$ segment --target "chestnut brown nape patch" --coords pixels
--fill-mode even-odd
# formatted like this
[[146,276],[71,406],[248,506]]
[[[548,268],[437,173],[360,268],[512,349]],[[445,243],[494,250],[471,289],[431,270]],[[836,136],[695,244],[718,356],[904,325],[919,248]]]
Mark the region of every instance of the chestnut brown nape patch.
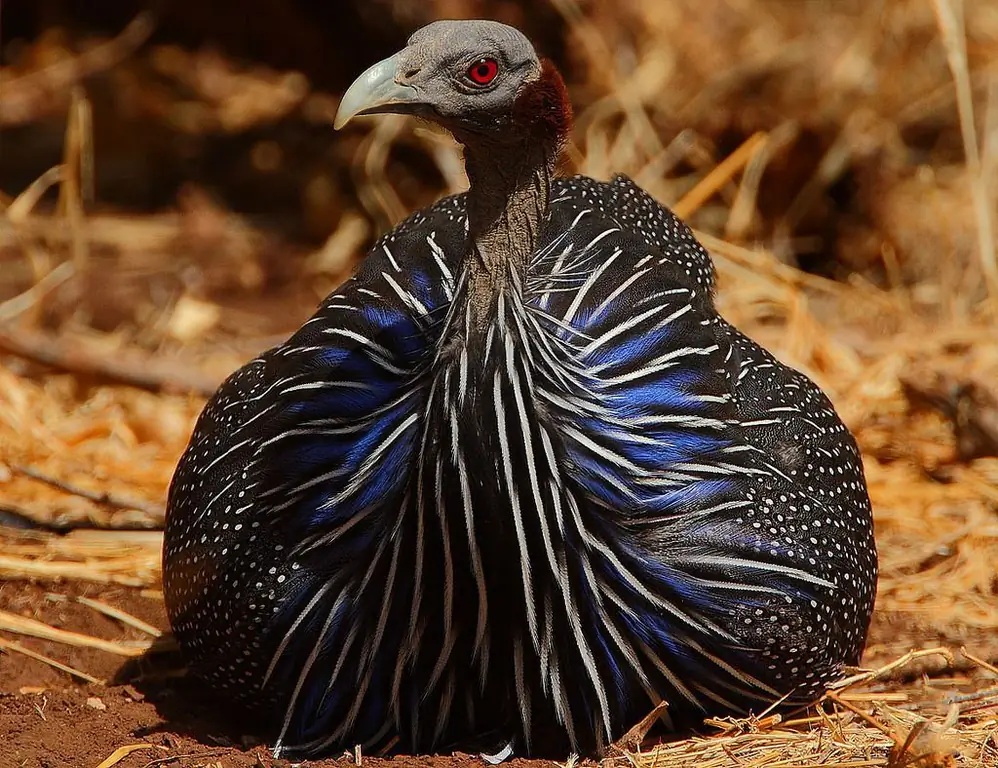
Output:
[[572,107],[564,81],[554,64],[546,58],[541,60],[541,76],[536,80],[526,85],[517,96],[513,109],[513,122],[516,127],[531,135],[543,140],[560,144],[569,136],[572,126]]

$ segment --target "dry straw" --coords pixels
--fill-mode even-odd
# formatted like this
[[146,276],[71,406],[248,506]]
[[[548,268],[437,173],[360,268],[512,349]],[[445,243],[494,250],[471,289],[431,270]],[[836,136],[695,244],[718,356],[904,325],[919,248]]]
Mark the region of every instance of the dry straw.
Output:
[[[601,178],[622,171],[691,220],[718,267],[718,305],[727,318],[822,384],[855,434],[864,454],[881,556],[878,613],[863,670],[835,688],[817,711],[711,723],[705,734],[641,750],[632,744],[608,759],[613,768],[756,767],[885,768],[998,765],[998,584],[998,459],[968,438],[998,416],[968,394],[998,382],[998,268],[995,255],[992,189],[995,109],[974,109],[998,74],[997,23],[984,2],[869,2],[861,14],[838,15],[824,4],[723,0],[591,4],[554,0],[553,6],[567,22],[588,105],[580,111],[568,165]],[[0,212],[0,249],[15,249],[31,280],[0,305],[0,347],[46,371],[0,368],[0,495],[6,512],[32,524],[64,530],[84,525],[105,529],[0,533],[0,578],[56,585],[67,579],[157,589],[161,533],[122,529],[159,526],[168,480],[204,400],[189,391],[209,391],[222,374],[255,352],[215,344],[154,367],[148,354],[124,363],[128,339],[79,327],[43,335],[34,321],[51,296],[93,270],[99,251],[114,250],[125,267],[144,258],[167,275],[184,222],[177,217],[86,216],[88,111],[79,97],[71,108],[64,166],[47,173]],[[381,120],[359,144],[353,167],[359,206],[373,226],[354,213],[308,265],[341,279],[366,233],[395,223],[406,211],[389,165],[400,142],[426,150],[452,192],[463,184],[458,152],[450,141],[402,120]],[[877,227],[877,270],[864,261],[844,280],[802,272],[796,264],[810,246],[798,232],[844,178],[858,183],[873,175],[872,194],[856,203]],[[151,647],[157,630],[97,601],[85,604],[151,635],[138,644],[76,634],[7,612],[0,615],[0,650],[29,655],[84,680],[88,673],[30,647],[35,639],[133,657]],[[964,153],[958,165],[930,156],[915,168],[898,137],[926,123],[950,125]],[[813,167],[789,191],[765,187],[796,143],[817,135],[829,137]],[[219,226],[238,253],[251,252],[262,236],[246,223],[221,215]],[[135,332],[152,336],[179,322],[178,302]],[[64,204],[54,217],[35,211],[45,190],[58,183]],[[737,95],[761,84],[774,90],[754,113]],[[715,123],[745,138],[723,153],[710,136]],[[148,34],[141,21],[118,40],[115,57]],[[763,210],[767,193],[790,199],[778,222]],[[838,262],[848,269],[858,238],[839,242]],[[987,133],[978,140],[975,115],[982,114]],[[972,654],[938,650],[967,644]]]

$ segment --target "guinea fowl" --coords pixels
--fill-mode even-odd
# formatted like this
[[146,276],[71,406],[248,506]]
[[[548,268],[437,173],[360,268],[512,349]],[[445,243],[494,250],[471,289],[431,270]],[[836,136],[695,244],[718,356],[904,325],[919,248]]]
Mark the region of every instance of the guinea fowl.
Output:
[[512,742],[519,753],[548,754],[600,750],[662,701],[674,727],[703,717],[813,701],[846,665],[857,663],[868,629],[877,578],[869,499],[856,444],[819,388],[725,323],[713,307],[713,263],[686,226],[627,179],[553,178],[572,117],[562,78],[519,31],[493,21],[433,23],[414,34],[404,50],[366,70],[341,99],[336,127],[361,114],[416,114],[446,127],[463,146],[470,190],[415,214],[379,240],[355,274],[291,338],[234,373],[205,407],[171,485],[164,554],[164,589],[172,627],[194,673],[228,698],[255,707],[270,720],[278,750],[310,756],[363,746],[417,751]]

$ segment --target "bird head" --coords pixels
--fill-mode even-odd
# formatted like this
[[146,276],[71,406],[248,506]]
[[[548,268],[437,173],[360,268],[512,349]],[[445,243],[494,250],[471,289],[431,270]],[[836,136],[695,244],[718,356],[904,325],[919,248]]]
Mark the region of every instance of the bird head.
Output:
[[404,49],[372,66],[357,78],[342,97],[333,127],[340,129],[356,116],[384,113],[413,114],[438,123],[465,145],[484,138],[491,144],[510,141],[539,140],[560,144],[570,131],[571,109],[564,83],[553,64],[539,57],[529,39],[516,29],[494,21],[438,21],[425,26],[412,35]]

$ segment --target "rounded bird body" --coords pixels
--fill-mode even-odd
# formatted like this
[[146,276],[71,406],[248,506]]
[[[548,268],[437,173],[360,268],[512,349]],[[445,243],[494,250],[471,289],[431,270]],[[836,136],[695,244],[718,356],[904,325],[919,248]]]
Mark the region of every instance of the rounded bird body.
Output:
[[[873,602],[877,569],[869,503],[856,444],[820,390],[725,323],[713,307],[713,265],[688,228],[627,179],[550,178],[565,125],[553,113],[563,90],[547,65],[532,67],[519,32],[493,24],[469,21],[412,38],[415,53],[365,74],[366,102],[348,91],[342,110],[434,112],[465,144],[471,191],[419,212],[379,240],[356,273],[287,341],[232,375],[206,407],[171,485],[164,557],[164,588],[172,625],[194,671],[220,691],[268,714],[282,748],[313,755],[359,744],[424,750],[507,738],[526,753],[600,749],[663,700],[673,723],[812,700],[862,651]],[[436,56],[475,84],[521,68],[509,119],[492,102],[485,118],[430,99],[412,83]],[[527,123],[530,143],[506,139]],[[484,124],[504,135],[477,138]]]

